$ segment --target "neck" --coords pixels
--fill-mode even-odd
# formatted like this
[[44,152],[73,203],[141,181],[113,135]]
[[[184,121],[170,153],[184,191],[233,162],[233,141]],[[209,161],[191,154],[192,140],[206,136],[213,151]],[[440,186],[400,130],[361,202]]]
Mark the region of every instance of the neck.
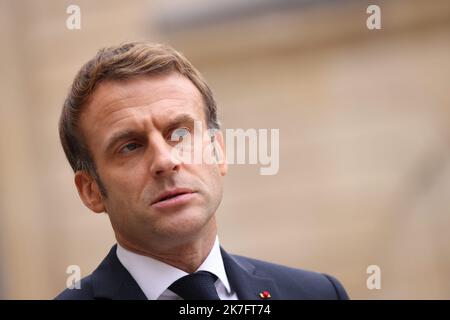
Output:
[[[172,243],[163,247],[156,248],[148,246],[136,246],[122,238],[116,234],[116,238],[119,244],[126,249],[137,254],[147,256],[155,259],[189,273],[195,272],[205,260],[211,251],[214,245],[217,233],[217,229],[215,223],[212,223],[210,228],[192,238],[178,241],[177,243]],[[160,244],[165,241],[161,239],[149,242]]]

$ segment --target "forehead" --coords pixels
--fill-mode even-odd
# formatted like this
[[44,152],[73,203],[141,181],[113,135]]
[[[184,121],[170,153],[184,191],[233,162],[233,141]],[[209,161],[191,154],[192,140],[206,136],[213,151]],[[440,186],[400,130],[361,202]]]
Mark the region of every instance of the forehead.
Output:
[[204,103],[200,92],[190,80],[178,73],[171,73],[146,77],[140,77],[122,81],[105,81],[96,88],[80,118],[82,130],[88,143],[99,143],[99,139],[105,138],[111,132],[125,127],[160,126],[166,120],[180,114],[189,114],[195,119],[204,120]]

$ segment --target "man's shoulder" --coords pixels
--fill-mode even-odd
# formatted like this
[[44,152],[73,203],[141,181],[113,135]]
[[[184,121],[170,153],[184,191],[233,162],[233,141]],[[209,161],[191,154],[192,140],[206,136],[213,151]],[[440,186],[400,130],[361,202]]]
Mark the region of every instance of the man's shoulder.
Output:
[[73,289],[68,288],[63,291],[57,296],[56,295],[55,300],[93,300],[94,296],[92,284],[92,275],[88,275],[75,284]]
[[140,299],[138,300],[146,299],[145,295],[136,282],[124,266],[120,262],[116,253],[117,246],[114,245],[98,267],[89,275],[85,277],[75,285],[73,289],[66,289],[55,298],[57,300],[101,300],[108,299],[121,300]]
[[339,280],[332,276],[327,274],[303,269],[294,268],[283,265],[251,258],[238,255],[232,255],[238,263],[246,264],[250,264],[254,266],[254,274],[258,276],[270,278],[275,281],[280,289],[293,294],[299,293],[304,297],[311,299],[349,299],[348,295]]

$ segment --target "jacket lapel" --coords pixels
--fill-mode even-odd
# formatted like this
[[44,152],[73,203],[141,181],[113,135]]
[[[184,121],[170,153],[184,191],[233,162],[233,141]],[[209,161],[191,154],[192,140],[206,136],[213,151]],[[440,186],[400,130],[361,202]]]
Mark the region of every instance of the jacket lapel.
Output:
[[261,297],[260,294],[266,291],[271,295],[270,299],[280,299],[279,289],[273,279],[264,276],[256,275],[256,269],[254,265],[247,261],[240,259],[239,260],[235,257],[226,253],[226,251],[221,248],[221,252],[227,276],[233,289],[236,291],[237,295],[240,300],[252,300],[267,299]]

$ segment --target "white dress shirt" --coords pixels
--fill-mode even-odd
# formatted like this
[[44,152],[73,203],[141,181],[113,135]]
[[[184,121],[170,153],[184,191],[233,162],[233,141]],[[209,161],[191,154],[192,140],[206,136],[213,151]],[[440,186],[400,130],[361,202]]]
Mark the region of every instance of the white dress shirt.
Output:
[[[183,299],[167,288],[179,278],[189,274],[184,271],[160,261],[147,256],[140,255],[130,251],[117,244],[117,256],[119,260],[132,276],[145,295],[150,300],[181,300]],[[209,254],[205,260],[196,271],[208,271],[214,274],[218,277],[215,284],[218,295],[221,300],[238,300],[237,295],[231,288],[226,274],[220,249],[218,237],[216,237],[215,243]]]

